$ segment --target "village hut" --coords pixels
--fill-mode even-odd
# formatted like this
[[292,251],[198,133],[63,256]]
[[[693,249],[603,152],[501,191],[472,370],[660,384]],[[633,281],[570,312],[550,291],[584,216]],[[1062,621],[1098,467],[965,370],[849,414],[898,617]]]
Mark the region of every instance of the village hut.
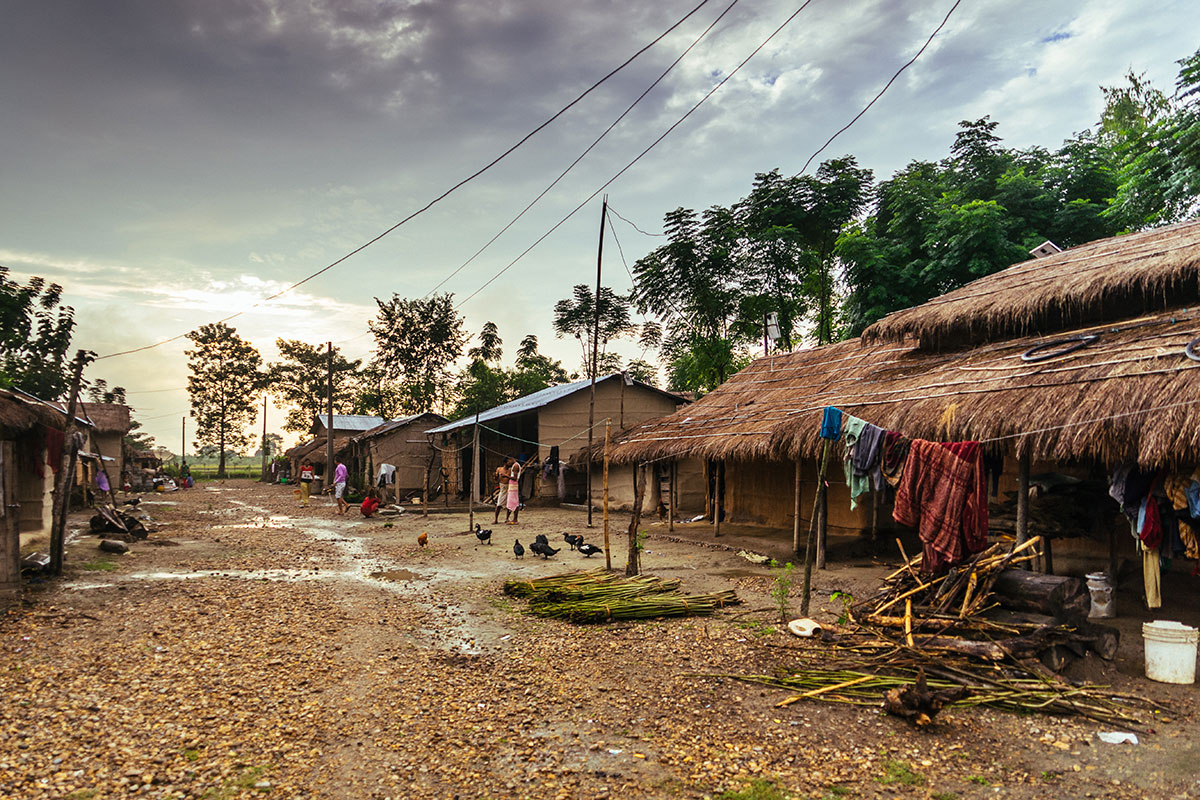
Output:
[[[65,444],[66,412],[61,407],[15,389],[0,391],[0,595],[10,595],[20,587],[20,555],[23,542],[33,545],[48,536],[51,526],[55,475],[60,471]],[[86,430],[87,421],[77,420]]]
[[[1006,526],[1020,537],[1039,525],[1059,535],[1088,535],[1110,544],[1110,569],[1114,572],[1116,552],[1134,553],[1135,545],[1117,504],[1107,496],[1109,474],[1122,467],[1190,479],[1200,459],[1200,426],[1195,422],[1200,390],[1200,223],[1193,222],[1105,240],[1021,263],[917,307],[895,313],[867,329],[863,337],[818,348],[762,357],[686,410],[632,429],[614,448],[613,459],[626,464],[701,459],[711,482],[705,512],[722,511],[734,521],[790,528],[796,548],[810,525],[825,442],[819,432],[828,406],[907,437],[939,441],[977,440],[996,460],[999,479],[992,489],[993,528]],[[886,525],[891,515],[885,491],[870,493],[852,512],[838,446],[828,472],[827,520],[830,531],[855,533]],[[1052,494],[1066,486],[1076,495],[1075,508],[1049,522],[1030,509],[1030,494]]]
[[126,405],[114,403],[95,403],[81,402],[79,415],[91,423],[89,441],[85,452],[80,454],[91,477],[103,467],[110,481],[117,486],[123,483],[126,471],[124,439],[131,427],[130,409]]
[[[476,421],[479,429],[479,448],[482,454],[475,497],[486,499],[496,490],[495,471],[510,456],[535,468],[524,471],[521,486],[521,498],[550,502],[587,502],[586,465],[580,457],[588,445],[591,380],[582,380],[549,388],[427,431],[436,446],[443,451],[442,471],[448,485],[459,498],[465,500],[470,490]],[[674,412],[686,399],[616,372],[596,379],[593,439],[603,443],[607,421],[614,435],[631,426]],[[627,466],[610,474],[610,497],[616,506],[633,502],[633,467]],[[602,485],[598,475],[593,473],[592,501],[597,501]]]
[[440,483],[441,453],[434,448],[424,432],[429,428],[447,422],[445,416],[427,412],[385,422],[351,438],[351,459],[355,466],[354,478],[363,486],[376,486],[396,503],[419,495],[426,502],[426,488]]
[[[328,416],[315,414],[309,431],[311,438],[284,452],[288,462],[290,475],[297,475],[301,465],[306,458],[314,465],[319,479],[324,480],[325,464],[328,456],[327,441]],[[342,459],[353,476],[360,471],[353,463],[350,442],[352,437],[366,432],[386,422],[384,417],[369,415],[347,415],[333,414],[332,421],[335,459]],[[316,486],[313,491],[320,491]]]

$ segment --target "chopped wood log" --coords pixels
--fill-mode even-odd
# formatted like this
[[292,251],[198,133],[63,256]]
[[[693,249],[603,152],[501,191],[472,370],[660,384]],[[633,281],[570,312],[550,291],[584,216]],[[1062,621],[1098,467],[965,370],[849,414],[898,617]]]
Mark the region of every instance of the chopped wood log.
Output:
[[971,689],[962,686],[930,692],[928,688],[923,668],[919,669],[916,681],[913,685],[888,690],[885,694],[883,708],[889,713],[903,718],[918,728],[923,728],[932,724],[935,717],[946,705],[965,698],[971,694]]
[[1048,615],[1061,620],[1073,620],[1085,618],[1090,609],[1090,597],[1084,581],[1078,578],[1040,574],[1024,570],[1007,569],[1000,573],[992,587],[996,600],[1005,608]]
[[1070,622],[1063,622],[1047,615],[1001,609],[995,609],[986,613],[985,618],[998,624],[1046,631],[1049,637],[1057,643],[1069,645],[1078,644],[1094,652],[1105,660],[1112,660],[1116,655],[1119,645],[1120,631],[1113,627],[1084,620],[1074,620]]

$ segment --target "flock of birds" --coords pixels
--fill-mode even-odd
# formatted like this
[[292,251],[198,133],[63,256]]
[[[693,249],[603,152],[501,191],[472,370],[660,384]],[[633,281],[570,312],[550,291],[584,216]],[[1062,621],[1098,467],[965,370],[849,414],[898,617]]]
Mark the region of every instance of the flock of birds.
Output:
[[[587,557],[604,552],[602,548],[585,542],[582,535],[563,533],[563,539],[570,547]],[[558,554],[562,548],[556,549],[550,546],[548,538],[543,534],[538,534],[528,548],[530,552],[541,556],[545,559]],[[482,529],[481,525],[476,524],[474,533],[480,544],[491,545],[492,529]],[[522,558],[527,550],[519,541],[514,539],[513,549],[514,555],[518,558]],[[428,540],[424,534],[417,538],[420,545],[424,546]]]

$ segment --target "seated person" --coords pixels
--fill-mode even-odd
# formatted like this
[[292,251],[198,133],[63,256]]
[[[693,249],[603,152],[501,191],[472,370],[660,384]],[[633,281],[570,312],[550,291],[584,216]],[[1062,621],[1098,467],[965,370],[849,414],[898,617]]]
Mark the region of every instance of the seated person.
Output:
[[369,518],[378,511],[380,503],[376,491],[372,488],[367,494],[362,503],[360,509],[363,516]]

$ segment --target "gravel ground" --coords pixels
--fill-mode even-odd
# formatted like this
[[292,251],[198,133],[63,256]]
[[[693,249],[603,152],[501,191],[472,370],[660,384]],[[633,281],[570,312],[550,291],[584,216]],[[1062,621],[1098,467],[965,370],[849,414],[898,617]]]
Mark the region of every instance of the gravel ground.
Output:
[[[508,576],[534,577],[604,563],[564,550],[551,560],[513,558],[512,539],[574,531],[600,544],[600,530],[586,531],[584,512],[529,508],[518,527],[493,526],[495,545],[477,546],[461,515],[403,516],[392,522],[338,516],[327,499],[301,510],[288,488],[231,481],[146,499],[141,506],[162,528],[123,557],[101,554],[93,537],[82,536],[69,547],[66,579],[32,586],[24,602],[0,620],[0,797],[7,798],[706,798],[884,798],[1199,797],[1200,727],[1195,716],[1196,688],[1148,684],[1127,652],[1103,677],[1127,691],[1143,692],[1180,710],[1136,746],[1103,744],[1093,723],[968,709],[944,712],[935,731],[921,732],[871,709],[812,702],[775,708],[783,693],[697,673],[769,673],[786,664],[796,648],[821,647],[777,631],[769,570],[736,556],[737,537],[716,543],[707,527],[648,525],[645,571],[682,579],[688,592],[735,588],[744,603],[713,617],[580,627],[528,617],[500,588]],[[841,610],[832,590],[867,593],[888,567],[858,558],[817,575],[816,617],[831,622]],[[624,565],[626,517],[616,516],[612,527],[613,563]]]

